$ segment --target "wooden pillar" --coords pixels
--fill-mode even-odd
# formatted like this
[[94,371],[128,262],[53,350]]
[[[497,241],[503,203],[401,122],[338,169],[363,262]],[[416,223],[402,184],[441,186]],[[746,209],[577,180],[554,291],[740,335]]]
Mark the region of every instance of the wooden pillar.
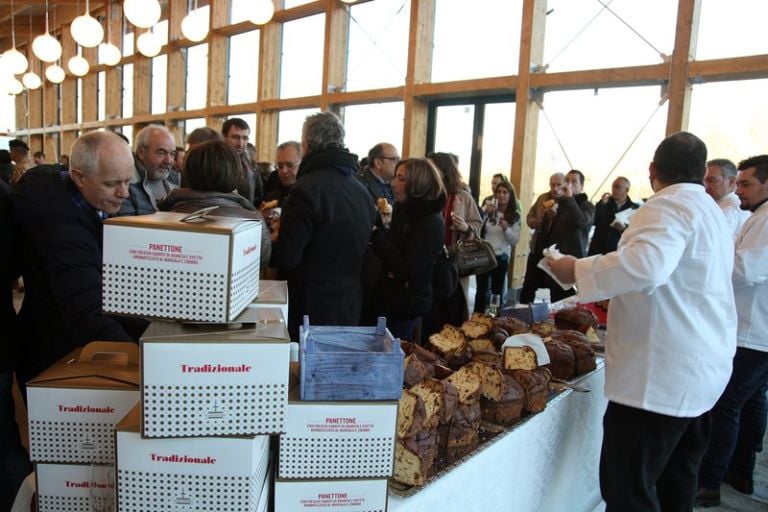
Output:
[[666,89],[669,101],[666,131],[667,135],[687,128],[690,109],[691,85],[688,77],[690,62],[695,57],[701,0],[679,0],[675,41],[675,45],[670,65],[670,79]]
[[[169,40],[167,56],[167,99],[166,112],[171,113],[185,110],[186,102],[186,85],[188,77],[186,75],[186,49],[181,47],[176,43],[183,38],[180,28],[181,22],[187,14],[187,0],[169,0],[168,10],[169,16]],[[165,124],[173,136],[177,146],[184,146],[184,136],[183,121],[170,120]]]
[[29,91],[26,93],[20,94],[15,96],[15,118],[16,130],[17,132],[28,129],[28,115],[27,106],[29,99]]
[[[135,117],[150,114],[151,110],[151,87],[152,65],[152,59],[144,56],[137,51],[135,51],[136,58],[134,62],[133,95],[133,116]],[[138,39],[139,35],[147,30],[137,29],[134,32],[135,39]],[[140,129],[140,126],[133,126],[134,130]]]
[[[106,120],[118,119],[122,117],[122,65],[118,65],[107,68],[105,80],[106,86],[105,103],[105,112]],[[123,34],[122,11],[118,5],[111,3],[107,8],[107,23],[109,28],[110,38],[110,42],[122,50]]]
[[[91,70],[86,76],[82,77],[83,83],[82,91],[83,97],[82,106],[83,104],[83,111],[82,118],[83,122],[93,122],[97,120],[98,116],[98,75],[95,71]],[[97,48],[81,48],[82,55],[89,63],[93,63],[97,62]]]
[[426,83],[431,80],[432,46],[436,0],[412,0],[410,18],[411,28],[409,36],[409,43],[407,69],[404,100],[404,128],[401,155],[405,157],[425,157],[426,145],[428,106],[426,101],[416,96],[414,91],[417,84]]
[[[77,83],[75,78],[68,74],[65,79],[59,86],[61,99],[60,104],[61,111],[60,114],[60,124],[64,126],[71,126],[76,124],[78,116],[77,111]],[[62,64],[75,53],[75,43],[70,34],[69,25],[62,27],[62,45],[63,49],[62,58]],[[68,154],[69,148],[77,136],[77,130],[70,129],[62,132],[61,137],[62,152]]]
[[522,202],[521,236],[513,258],[510,262],[509,287],[514,288],[522,286],[529,249],[528,229],[525,223],[525,216],[532,203],[534,191],[533,186],[534,181],[539,110],[537,101],[541,101],[541,97],[530,89],[530,80],[533,67],[543,65],[543,55],[546,19],[546,0],[524,0],[521,27],[520,51],[516,97],[516,111],[512,163],[510,177]]
[[350,6],[334,0],[328,0],[326,9],[324,39],[323,72],[321,86],[321,97],[320,106],[321,110],[326,111],[331,109],[331,98],[334,93],[342,90],[346,81],[346,62],[349,33],[349,12]]
[[211,0],[211,32],[209,36],[208,74],[207,95],[207,104],[209,108],[223,105],[227,103],[228,49],[229,38],[216,32],[216,30],[227,25],[229,21],[229,0]]
[[[281,50],[283,27],[282,23],[272,22],[260,27],[259,62],[259,70],[257,80],[257,100],[261,102],[279,98],[280,69],[281,65]],[[253,138],[260,159],[271,160],[277,145],[283,141],[278,141],[278,124],[279,116],[277,111],[258,110],[257,115],[257,135]]]

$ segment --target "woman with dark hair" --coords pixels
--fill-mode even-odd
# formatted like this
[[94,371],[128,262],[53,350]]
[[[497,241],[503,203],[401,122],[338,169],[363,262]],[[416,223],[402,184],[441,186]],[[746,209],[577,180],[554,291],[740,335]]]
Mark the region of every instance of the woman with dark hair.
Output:
[[[239,156],[222,138],[191,145],[184,160],[184,175],[186,188],[175,188],[159,206],[160,210],[184,213],[191,213],[206,207],[217,206],[211,216],[236,217],[264,221],[262,214],[247,200],[236,192],[236,188],[242,174]],[[265,224],[262,224],[262,234],[260,260],[262,269],[268,265],[271,255],[271,243],[270,234]]]
[[382,262],[382,269],[375,296],[377,312],[387,317],[389,330],[398,338],[414,341],[414,332],[422,316],[431,310],[433,301],[432,292],[432,274],[437,257],[443,246],[444,228],[442,212],[446,199],[445,189],[438,171],[428,159],[406,159],[396,165],[395,176],[391,184],[395,201],[389,232],[375,228],[371,238],[371,247]]
[[[479,236],[482,220],[478,207],[467,186],[463,181],[458,169],[455,155],[447,153],[437,152],[427,156],[435,165],[440,172],[444,183],[447,195],[446,203],[443,209],[443,219],[445,224],[444,243],[449,248],[455,241],[470,239]],[[469,275],[460,279],[460,286],[453,295],[442,301],[438,308],[435,325],[431,325],[428,330],[439,330],[444,322],[458,326],[469,317],[468,301]]]
[[503,295],[503,288],[513,246],[520,240],[520,215],[517,209],[517,202],[515,192],[509,181],[499,183],[496,188],[494,200],[488,210],[480,232],[481,237],[493,246],[497,261],[497,268],[487,273],[476,275],[476,289],[474,311],[484,313],[486,308],[486,298],[489,279],[491,283],[491,294]]

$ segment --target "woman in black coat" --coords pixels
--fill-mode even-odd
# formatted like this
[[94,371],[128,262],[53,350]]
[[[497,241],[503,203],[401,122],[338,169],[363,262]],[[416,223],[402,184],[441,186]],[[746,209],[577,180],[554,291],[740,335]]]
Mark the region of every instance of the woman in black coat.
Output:
[[375,227],[370,244],[382,261],[382,270],[376,297],[378,311],[388,319],[389,329],[395,337],[411,340],[422,315],[430,311],[432,306],[432,273],[438,254],[442,250],[445,228],[442,213],[446,198],[445,189],[439,172],[428,159],[408,159],[398,163],[392,185],[395,202],[390,229],[386,233]]

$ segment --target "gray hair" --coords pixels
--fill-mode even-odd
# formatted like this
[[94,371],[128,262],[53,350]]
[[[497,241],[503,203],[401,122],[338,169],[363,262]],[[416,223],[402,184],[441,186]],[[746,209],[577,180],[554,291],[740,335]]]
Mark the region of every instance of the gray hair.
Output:
[[137,152],[141,148],[145,148],[149,147],[149,141],[152,136],[153,135],[158,132],[165,132],[172,140],[173,137],[169,130],[165,126],[157,124],[149,124],[143,128],[136,134],[134,144],[134,151]]
[[302,141],[308,152],[325,149],[331,147],[344,148],[344,143],[345,131],[341,120],[334,114],[330,112],[320,112],[307,117],[304,123],[302,131]]
[[295,149],[300,158],[302,156],[302,152],[301,145],[299,142],[291,140],[292,141],[287,141],[282,143],[277,146],[277,150],[280,151],[290,147]]
[[731,161],[727,159],[714,159],[707,162],[707,167],[714,166],[719,168],[721,172],[723,179],[734,178],[737,176],[738,171],[736,165]]
[[190,132],[187,137],[186,141],[189,146],[205,142],[212,140],[223,140],[221,133],[209,127],[199,127]]
[[117,135],[110,131],[95,131],[83,135],[77,138],[72,145],[70,151],[70,169],[76,169],[81,171],[86,174],[91,175],[99,171],[101,151],[104,147],[113,144],[117,147],[126,147],[123,140]]

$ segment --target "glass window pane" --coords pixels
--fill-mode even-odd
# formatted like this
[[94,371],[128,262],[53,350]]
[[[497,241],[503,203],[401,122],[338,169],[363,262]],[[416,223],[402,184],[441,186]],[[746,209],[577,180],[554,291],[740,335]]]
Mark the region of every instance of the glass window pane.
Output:
[[768,3],[764,0],[740,0],[736,2],[725,2],[721,0],[702,0],[700,15],[696,59],[701,60],[763,54],[768,54],[768,38],[757,35],[765,33],[765,21],[768,17]]
[[405,83],[409,34],[410,0],[379,0],[351,6],[351,20],[349,32],[349,47],[346,90],[359,90],[389,87],[401,85]]
[[77,98],[76,115],[77,123],[80,124],[83,122],[83,80],[80,78],[78,78],[76,87],[77,93]]
[[476,0],[470,4],[453,0],[436,0],[436,10],[434,30],[434,43],[432,65],[432,81],[437,82],[518,74],[519,44],[522,9],[522,0]]
[[259,60],[260,30],[256,30],[230,37],[229,54],[228,103],[232,104],[251,103],[257,101],[257,87]]
[[249,20],[253,0],[230,0],[230,23],[233,24]]
[[459,170],[465,183],[469,184],[470,163],[472,150],[475,109],[474,105],[437,106],[435,121],[435,141],[434,152],[454,153],[459,159]]
[[122,111],[123,117],[133,117],[133,64],[123,65],[122,96]]
[[208,48],[208,44],[206,43],[187,48],[186,110],[191,110],[205,108],[206,104],[207,92]]
[[[350,151],[356,154],[361,158],[367,155],[369,150],[375,145],[381,142],[386,142],[395,146],[398,151],[402,151],[403,128],[404,118],[404,103],[400,102],[384,103],[348,106],[344,108],[344,123],[346,134],[346,144]],[[372,123],[373,118],[376,122]]]
[[478,196],[480,200],[493,193],[491,186],[491,181],[494,174],[500,173],[509,178],[510,173],[514,135],[515,113],[515,103],[490,103],[485,105],[485,110],[483,131],[480,188]]
[[151,114],[166,113],[167,95],[166,81],[167,73],[167,55],[163,54],[152,59]]
[[133,146],[133,127],[130,125],[126,125],[121,127],[120,132],[129,140],[129,144],[132,148]]
[[280,98],[286,98],[300,97],[320,94],[322,75],[325,14],[306,17],[285,23],[283,30],[283,47],[280,86]]
[[[544,109],[539,118],[537,151],[533,194],[529,197],[521,199],[527,209],[538,195],[548,190],[548,178],[554,172],[566,172],[572,168],[580,169],[586,176],[584,191],[594,203],[604,192],[610,192],[611,181],[621,175],[631,181],[630,196],[634,199],[650,197],[653,193],[648,180],[648,165],[658,144],[665,137],[667,104],[659,105],[659,87],[602,88],[597,94],[592,90],[552,92],[544,94]],[[617,112],[621,112],[620,122],[617,122]]]
[[152,27],[152,32],[157,35],[160,41],[163,46],[167,45],[168,41],[168,20],[166,19],[160,21]]
[[105,120],[106,116],[106,73],[102,71],[98,73],[98,92],[97,119],[100,121]]
[[308,116],[321,111],[317,108],[304,109],[281,111],[278,116],[278,144],[290,140],[301,141],[303,123]]
[[287,9],[293,7],[310,3],[315,0],[284,0],[284,8]]
[[134,32],[130,29],[123,34],[122,53],[123,57],[126,57],[134,54]]
[[198,128],[206,126],[205,118],[196,118],[192,119],[188,119],[184,121],[184,142],[186,142],[186,137],[193,131]]
[[[15,96],[4,94],[0,94],[0,131],[16,131],[16,126],[15,115],[16,111],[15,102]],[[7,145],[3,146],[7,149]]]
[[762,100],[768,87],[768,79],[730,82],[707,83],[693,86],[688,130],[700,137],[708,145],[708,159],[727,158],[736,163],[750,156],[765,152],[765,120],[768,115],[768,103]]
[[648,0],[641,2],[633,0],[616,0],[601,3],[594,0],[548,0],[546,21],[544,63],[550,71],[619,67],[642,64],[651,64],[663,62],[660,53],[671,55],[674,44],[677,10],[677,3],[666,0]]

